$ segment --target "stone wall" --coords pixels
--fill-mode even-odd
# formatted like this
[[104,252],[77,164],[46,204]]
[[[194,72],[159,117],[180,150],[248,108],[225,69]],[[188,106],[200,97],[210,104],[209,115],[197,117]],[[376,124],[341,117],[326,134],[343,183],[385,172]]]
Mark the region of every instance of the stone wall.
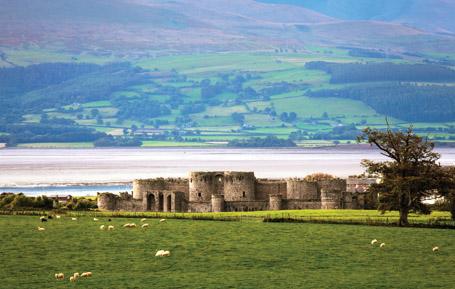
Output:
[[210,212],[212,211],[211,202],[190,202],[188,203],[187,204],[187,211],[190,212]]
[[321,201],[313,201],[309,202],[309,201],[298,200],[292,199],[294,200],[287,199],[289,200],[283,200],[283,206],[288,210],[292,210],[311,209],[321,209]]
[[153,179],[141,179],[133,181],[133,195],[134,199],[142,199],[144,194],[147,192],[156,191],[176,191],[183,192],[188,200],[189,187],[188,183],[188,179],[180,178],[157,178]]
[[126,193],[120,193],[120,195],[116,195],[111,193],[99,193],[97,199],[97,205],[100,210],[119,211],[143,211],[142,201],[133,199],[133,195]]
[[269,196],[272,195],[280,195],[284,198],[286,198],[287,193],[286,192],[286,181],[282,180],[259,179],[257,179],[255,183],[255,199],[258,200],[265,200],[265,201],[269,200]]
[[267,201],[235,201],[231,202],[225,202],[225,207],[226,211],[235,212],[253,211],[268,210],[269,206],[269,202]]

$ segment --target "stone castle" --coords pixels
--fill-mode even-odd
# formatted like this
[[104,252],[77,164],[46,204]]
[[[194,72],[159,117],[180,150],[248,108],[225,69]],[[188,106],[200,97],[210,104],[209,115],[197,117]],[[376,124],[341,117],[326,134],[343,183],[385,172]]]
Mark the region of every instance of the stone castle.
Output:
[[132,194],[124,193],[117,195],[109,193],[98,194],[98,208],[102,210],[148,211],[163,212],[210,212],[300,209],[360,209],[369,207],[369,201],[366,195],[366,189],[376,179],[364,179],[350,178],[346,180],[337,178],[317,181],[311,181],[297,178],[281,179],[264,179],[256,178],[253,172],[191,172],[188,178],[163,178],[134,180]]

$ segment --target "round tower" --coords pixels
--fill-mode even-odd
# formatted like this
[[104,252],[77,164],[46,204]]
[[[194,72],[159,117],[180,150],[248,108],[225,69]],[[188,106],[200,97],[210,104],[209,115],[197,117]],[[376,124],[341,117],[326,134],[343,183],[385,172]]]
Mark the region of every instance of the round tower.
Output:
[[253,172],[224,172],[224,193],[226,201],[251,201],[255,200],[255,177]]
[[342,208],[343,192],[347,191],[346,190],[346,180],[340,179],[334,179],[330,180],[323,180],[318,182],[321,190],[321,209],[338,209]]
[[341,198],[342,192],[340,191],[329,191],[325,189],[321,189],[321,209],[340,209],[341,207]]
[[269,210],[281,210],[282,208],[282,196],[280,195],[270,195],[269,198]]
[[224,196],[222,195],[217,195],[213,194],[211,200],[212,208],[212,212],[222,212],[224,211],[224,207],[225,203],[224,200]]
[[217,194],[217,182],[220,182],[217,177],[220,173],[212,172],[191,172],[189,178],[189,202],[210,202],[212,194]]
[[320,200],[320,196],[318,192],[318,187],[316,182],[312,182],[306,181],[302,179],[287,179],[287,199],[301,200],[306,201],[316,201]]
[[103,210],[108,210],[110,211],[117,210],[117,201],[118,197],[115,195],[111,193],[98,193],[97,198],[97,203],[98,209]]
[[143,199],[143,195],[147,190],[147,185],[146,181],[137,179],[133,181],[133,199],[137,200],[141,200]]

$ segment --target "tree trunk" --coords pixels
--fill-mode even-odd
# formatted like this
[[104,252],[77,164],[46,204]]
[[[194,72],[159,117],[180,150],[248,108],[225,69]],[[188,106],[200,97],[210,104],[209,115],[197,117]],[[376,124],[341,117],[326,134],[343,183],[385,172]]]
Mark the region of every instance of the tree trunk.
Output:
[[404,226],[408,226],[409,224],[408,219],[409,209],[407,208],[401,208],[399,212],[400,213],[399,224],[397,224],[401,227]]
[[454,220],[455,222],[455,190],[451,190],[451,191],[448,196],[448,201],[450,205],[451,215],[452,220]]

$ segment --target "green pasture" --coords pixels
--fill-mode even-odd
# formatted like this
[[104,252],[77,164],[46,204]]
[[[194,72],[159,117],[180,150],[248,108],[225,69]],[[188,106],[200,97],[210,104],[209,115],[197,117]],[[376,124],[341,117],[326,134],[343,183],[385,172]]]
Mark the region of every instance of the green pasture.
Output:
[[[122,224],[134,222],[140,225],[139,219],[125,218],[113,218],[109,223],[106,216],[95,222],[91,217],[83,216],[74,221],[65,216],[42,224],[37,216],[0,216],[0,252],[2,288],[161,288],[362,288],[453,288],[454,277],[453,266],[455,260],[455,231],[451,230],[316,224],[264,223],[253,219],[236,222],[173,220],[161,223],[156,219],[148,219],[149,229],[123,228]],[[93,272],[92,278],[80,279],[74,285],[68,281],[70,273]],[[156,250],[170,250],[170,257],[155,257]],[[65,281],[54,280],[54,273],[65,272]],[[103,224],[115,226],[114,231],[103,231],[98,228]],[[369,243],[373,239],[386,243],[384,248]],[[439,246],[439,252],[432,252],[433,246]],[[44,227],[46,231],[37,231],[38,226]]]

